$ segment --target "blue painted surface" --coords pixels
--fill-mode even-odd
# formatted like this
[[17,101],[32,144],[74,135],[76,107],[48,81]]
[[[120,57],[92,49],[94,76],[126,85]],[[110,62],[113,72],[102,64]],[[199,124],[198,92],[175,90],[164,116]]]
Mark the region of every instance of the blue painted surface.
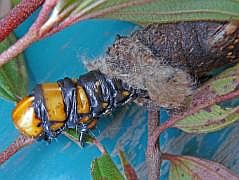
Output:
[[[128,34],[138,28],[136,25],[124,22],[104,20],[91,20],[76,24],[53,36],[35,43],[25,51],[25,55],[30,77],[30,89],[37,83],[56,80],[66,76],[73,77],[77,77],[81,74],[87,72],[82,60],[90,60],[102,56],[115,39],[116,34],[124,35]],[[28,180],[49,179],[54,180],[77,179],[86,180],[90,179],[90,164],[93,158],[101,155],[94,146],[88,146],[82,149],[62,135],[56,140],[49,145],[44,142],[39,142],[23,149],[0,167],[0,179],[7,179],[11,180],[20,179]],[[146,179],[146,167],[144,161],[144,153],[146,149],[147,131],[147,123],[145,110],[135,105],[130,105],[122,108],[109,117],[103,118],[99,121],[98,126],[100,133],[96,130],[94,132],[105,146],[116,162],[120,162],[117,156],[117,148],[121,148],[125,151],[130,162],[136,169],[140,179]],[[178,154],[194,155],[223,162],[226,166],[234,169],[239,169],[237,164],[239,163],[238,152],[239,143],[235,143],[234,148],[229,149],[232,156],[228,156],[228,151],[224,152],[222,148],[228,147],[227,143],[232,139],[238,137],[238,125],[236,124],[217,133],[211,133],[207,135],[187,135],[176,129],[170,129],[163,133],[160,139],[162,146],[162,150]],[[17,137],[18,133],[11,122],[10,114],[14,105],[10,102],[0,100],[0,115],[1,127],[0,150],[4,149]],[[33,20],[33,16],[16,31],[18,36],[22,36]],[[162,179],[167,179],[169,163],[165,162],[163,164]],[[168,117],[166,111],[162,110],[161,122],[164,122]],[[226,157],[221,159],[224,154]]]
[[[137,26],[130,23],[124,22],[104,20],[92,20],[76,24],[57,34],[33,44],[25,52],[30,78],[30,89],[32,89],[36,83],[55,81],[66,76],[76,78],[87,71],[82,61],[87,60],[92,60],[104,54],[106,50],[113,42],[117,34],[126,35],[138,28]],[[23,149],[9,160],[4,165],[0,167],[0,179],[23,179],[27,180],[40,179],[80,179],[85,180],[90,179],[90,165],[92,160],[101,154],[94,146],[88,146],[82,149],[62,135],[50,144],[43,142],[39,142]],[[145,122],[145,111],[133,105],[122,108],[111,117],[102,119],[97,128],[101,131],[99,138],[114,158],[116,162],[120,163],[117,153],[113,152],[115,148],[120,146],[123,150],[128,149],[133,150],[129,153],[130,159],[134,159],[133,165],[137,166],[144,161],[144,153],[146,145],[146,139],[145,135],[146,131]],[[12,124],[10,115],[15,104],[1,100],[0,118],[3,122],[0,129],[1,134],[0,143],[0,150],[5,149],[19,134]],[[17,36],[20,37],[25,33],[29,26],[33,21],[35,17],[30,17],[21,27],[16,30]],[[134,154],[134,148],[137,143],[141,143],[139,154]],[[131,131],[132,126],[139,128],[139,132]],[[115,123],[117,125],[111,128],[112,132],[108,132],[108,126],[114,126]],[[134,118],[139,113],[141,121]],[[132,139],[121,138],[125,134]],[[129,140],[124,144],[119,144],[120,141]],[[132,140],[140,137],[137,142]],[[140,154],[140,158],[136,157]],[[121,117],[124,113],[124,118]],[[116,122],[114,117],[117,118]]]

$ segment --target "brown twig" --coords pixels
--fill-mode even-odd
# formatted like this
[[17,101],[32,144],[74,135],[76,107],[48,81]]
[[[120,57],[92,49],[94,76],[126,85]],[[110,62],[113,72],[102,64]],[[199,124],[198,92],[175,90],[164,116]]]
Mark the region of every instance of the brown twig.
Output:
[[95,145],[96,145],[96,146],[102,154],[106,154],[107,152],[103,145],[98,141],[95,139],[91,142]]
[[146,157],[148,172],[148,179],[151,180],[159,179],[160,177],[160,171],[161,159],[161,155],[159,141],[159,135],[156,142],[154,141],[152,141],[152,134],[153,134],[155,129],[158,128],[159,124],[159,112],[155,111],[149,111],[148,114],[148,144],[147,148]]
[[192,107],[187,111],[177,115],[173,115],[169,120],[162,124],[162,125],[158,126],[159,121],[158,120],[158,112],[153,111],[149,111],[148,114],[148,144],[146,158],[147,158],[148,176],[149,179],[159,179],[160,175],[160,166],[162,159],[162,153],[160,152],[159,143],[159,138],[161,133],[168,128],[173,127],[175,123],[183,119],[187,116],[189,116],[199,111],[199,110],[218,103],[228,100],[232,99],[239,96],[239,90],[235,90],[237,91],[231,92],[229,93],[224,95],[218,96],[210,100],[208,99],[204,99],[204,101],[199,100],[199,103],[192,102]]
[[119,157],[120,157],[121,165],[123,165],[124,174],[125,174],[127,180],[137,180],[139,179],[137,175],[135,170],[128,161],[124,152],[120,149],[118,149]]
[[0,165],[2,164],[18,151],[24,147],[36,141],[32,138],[27,137],[23,135],[20,135],[11,145],[7,147],[7,149],[0,153]]
[[157,140],[159,136],[162,132],[168,128],[173,127],[174,124],[179,121],[183,119],[187,116],[189,116],[197,112],[201,109],[205,108],[214,104],[222,102],[228,100],[232,99],[239,96],[239,90],[235,90],[237,91],[231,92],[229,93],[221,96],[217,96],[213,99],[200,102],[200,104],[197,104],[197,106],[189,108],[189,111],[183,112],[182,114],[174,115],[171,118],[156,129],[155,130],[153,133],[151,138],[149,138],[153,141],[151,143],[153,144],[158,141]]
[[28,17],[39,7],[42,5],[45,0],[22,0],[19,4],[10,11],[4,18],[0,19],[0,42],[3,40],[17,27]]

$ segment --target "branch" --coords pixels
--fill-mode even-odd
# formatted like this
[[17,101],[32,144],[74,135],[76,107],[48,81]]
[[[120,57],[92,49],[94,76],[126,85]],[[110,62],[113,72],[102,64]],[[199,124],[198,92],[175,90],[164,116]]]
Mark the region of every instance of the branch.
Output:
[[[205,108],[214,104],[215,104],[228,100],[230,100],[239,96],[239,90],[237,90],[232,92],[231,92],[227,94],[221,96],[217,96],[213,99],[204,101],[200,101],[199,99],[199,104],[198,102],[197,106],[193,106],[188,109],[190,110],[182,113],[183,114],[173,115],[171,118],[156,129],[155,130],[150,138],[152,139],[152,142],[150,143],[155,143],[162,132],[168,128],[173,127],[174,124],[179,121],[185,118],[186,117],[191,115],[197,112],[201,109]],[[192,104],[194,105],[193,102]]]
[[[152,2],[152,0],[146,0],[134,1],[126,3],[113,7],[107,8],[97,12],[87,15],[87,12],[83,13],[79,13],[78,15],[72,15],[62,22],[55,27],[54,23],[49,26],[45,27],[43,25],[47,20],[51,11],[55,6],[59,0],[46,0],[41,11],[37,19],[28,32],[24,36],[8,49],[1,54],[0,55],[0,66],[6,63],[19,54],[25,49],[33,42],[52,34],[67,27],[72,24],[83,20],[102,16],[121,9],[127,7],[135,5],[141,5]],[[31,5],[30,2],[26,2],[30,0],[24,0],[10,12],[11,16],[7,16],[3,21],[11,20],[7,23],[13,24],[14,26],[8,29],[14,29],[15,25],[14,24],[18,24],[24,20],[33,10],[33,8],[29,8],[29,11],[23,12],[22,8],[28,9],[28,6],[24,7],[23,5]],[[37,2],[34,7],[39,7],[40,2]],[[1,25],[6,28],[10,27],[10,25]],[[19,13],[21,18],[17,18]],[[26,16],[22,16],[21,14],[26,14]],[[34,4],[35,1],[30,1]],[[17,19],[16,23],[14,21]],[[42,4],[44,1],[42,0]]]
[[148,172],[148,179],[151,180],[159,179],[160,177],[160,171],[161,159],[161,155],[159,141],[159,136],[156,141],[153,141],[152,136],[152,135],[156,128],[158,128],[159,122],[159,112],[155,111],[148,111],[148,143],[147,148],[146,157]]
[[42,5],[45,0],[22,0],[19,4],[10,11],[4,18],[0,19],[0,42],[3,40],[17,27],[27,18],[39,7]]
[[99,150],[102,154],[106,154],[107,152],[103,145],[98,141],[95,139],[91,142],[99,149]]
[[24,147],[35,142],[35,140],[31,138],[27,137],[23,135],[20,135],[11,145],[7,147],[7,149],[0,153],[0,165],[2,164],[18,151]]
[[59,0],[46,0],[41,11],[40,11],[39,15],[37,19],[32,26],[30,30],[33,29],[37,29],[35,30],[39,31],[41,27],[47,20],[51,11],[55,6]]
[[22,52],[33,42],[38,40],[39,38],[39,33],[41,26],[45,23],[47,19],[49,14],[58,1],[59,0],[46,0],[39,14],[37,19],[26,34],[13,45],[1,54],[0,55],[0,66],[1,66],[9,61],[13,58],[15,57]]

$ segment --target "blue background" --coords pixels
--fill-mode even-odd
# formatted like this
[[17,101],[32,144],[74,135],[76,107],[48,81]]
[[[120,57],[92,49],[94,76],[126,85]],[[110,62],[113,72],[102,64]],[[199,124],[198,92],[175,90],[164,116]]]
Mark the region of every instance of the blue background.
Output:
[[[50,37],[35,43],[25,51],[30,80],[30,89],[37,83],[55,81],[66,76],[71,77],[77,77],[87,71],[82,61],[92,60],[104,55],[106,50],[114,41],[117,34],[126,35],[139,28],[137,25],[125,22],[106,20],[90,20],[84,22],[78,23]],[[24,148],[3,165],[0,168],[0,179],[22,179],[26,180],[43,179],[55,179],[59,180],[72,179],[78,179],[85,180],[90,179],[90,165],[92,160],[101,154],[95,146],[88,146],[82,149],[62,135],[50,144],[43,142],[39,142]],[[97,126],[98,130],[95,133],[114,159],[117,164],[120,162],[117,153],[117,147],[125,151],[128,159],[135,168],[140,179],[146,179],[146,166],[144,160],[144,154],[146,149],[147,131],[147,126],[146,111],[142,108],[132,104],[119,109],[111,116],[103,118],[99,121]],[[238,141],[238,125],[236,124],[218,132],[204,135],[193,135],[185,134],[175,129],[170,129],[163,133],[161,137],[162,150],[178,154],[194,155],[199,157],[216,160],[238,172]],[[8,102],[4,100],[0,100],[0,119],[1,123],[0,130],[1,134],[0,143],[0,150],[4,150],[18,135],[17,131],[14,127],[11,121],[11,112],[14,106],[13,102]],[[19,38],[24,34],[34,19],[33,15],[19,28],[15,31]],[[166,161],[163,164],[162,179],[166,179],[169,165]],[[161,121],[165,121],[168,117],[166,111],[162,110]]]

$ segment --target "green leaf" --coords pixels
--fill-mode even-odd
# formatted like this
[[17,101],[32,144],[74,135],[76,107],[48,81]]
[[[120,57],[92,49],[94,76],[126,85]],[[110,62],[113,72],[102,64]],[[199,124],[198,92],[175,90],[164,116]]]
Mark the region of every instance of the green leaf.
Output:
[[93,179],[96,180],[111,179],[124,180],[124,178],[119,171],[109,155],[110,154],[103,154],[102,156],[96,159],[92,162],[91,169],[91,174]]
[[176,127],[186,132],[191,133],[204,133],[213,132],[221,129],[229,125],[238,120],[239,120],[239,106],[232,108],[225,108],[219,105],[212,105],[212,106],[202,109],[196,113],[185,118],[184,119],[177,122],[174,127]]
[[163,156],[165,160],[170,160],[171,164],[171,166],[169,174],[169,180],[181,179],[185,180],[206,179],[220,180],[223,179],[237,180],[239,177],[229,170],[222,165],[218,163],[212,161],[206,160],[201,159],[189,156],[182,156],[170,155],[168,154]]
[[[123,20],[130,21],[142,24],[155,22],[160,23],[165,23],[178,21],[205,20],[221,20],[239,19],[239,2],[232,0],[207,0],[209,1],[201,0],[166,0],[168,1],[162,0],[151,0],[147,1],[145,0],[143,1],[135,1],[138,2],[145,2],[144,5],[133,5],[129,7],[125,8],[121,8],[116,11],[107,14],[102,16],[104,17]],[[104,9],[111,7],[117,8],[120,4],[132,2],[133,1],[121,1],[114,0],[108,1],[104,4],[97,8],[97,10]]]
[[[11,61],[0,68],[0,96],[8,100],[17,102],[19,99],[27,95],[28,89],[28,81],[25,63],[24,60],[23,55],[19,55]],[[0,43],[0,52],[2,52],[17,40],[13,34],[10,34],[5,40]]]
[[15,5],[19,4],[20,0],[11,0],[12,7],[17,6]]
[[210,92],[215,94],[216,95],[224,95],[237,89],[237,88],[239,84],[239,77],[238,79],[239,73],[239,64],[227,69],[220,74],[214,77],[214,78],[207,82],[208,83],[197,91],[206,91],[206,89]]
[[70,137],[75,140],[78,140],[79,135],[75,129],[67,129],[66,132],[67,135],[68,133],[69,137]]
[[91,18],[102,18],[117,19],[122,20],[129,21],[141,24],[156,23],[166,23],[178,21],[185,21],[208,20],[233,20],[231,19],[239,20],[239,0],[196,0],[198,1],[192,0],[136,0],[88,0],[84,1],[66,0],[61,0],[55,8],[50,21],[46,24],[57,22],[59,22],[59,19],[70,17],[79,20],[83,20]]
[[[239,119],[239,105],[228,107],[224,106],[225,102],[221,101],[220,104],[215,104],[206,106],[202,106],[202,108],[196,111],[190,115],[181,120],[176,122],[174,126],[186,132],[191,133],[204,133],[213,132],[221,129],[233,123]],[[229,68],[209,81],[200,88],[195,93],[191,104],[189,110],[198,105],[201,101],[208,102],[215,98],[219,96],[225,95],[236,91],[239,85],[239,64],[235,66],[230,68]]]
[[68,129],[62,133],[69,139],[80,147],[82,148],[81,144],[79,143],[78,136],[75,130],[71,129]]
[[119,150],[119,154],[121,161],[121,163],[124,169],[124,173],[127,179],[128,180],[137,180],[138,178],[136,172],[132,166],[131,166],[126,158],[125,153],[121,150]]

